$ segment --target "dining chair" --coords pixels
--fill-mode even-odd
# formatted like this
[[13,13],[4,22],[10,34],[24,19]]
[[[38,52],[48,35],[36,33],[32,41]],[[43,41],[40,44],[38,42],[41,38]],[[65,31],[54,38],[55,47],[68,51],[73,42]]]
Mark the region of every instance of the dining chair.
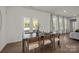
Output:
[[36,49],[39,50],[37,52],[40,50],[38,49],[37,49],[39,46],[39,37],[32,37],[28,39],[27,41],[27,45],[26,49],[27,47],[27,52],[30,52],[32,49],[35,54]]

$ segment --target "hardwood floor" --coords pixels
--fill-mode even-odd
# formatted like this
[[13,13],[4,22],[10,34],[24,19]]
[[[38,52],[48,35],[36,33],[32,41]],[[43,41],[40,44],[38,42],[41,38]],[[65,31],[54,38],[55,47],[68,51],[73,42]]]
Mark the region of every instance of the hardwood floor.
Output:
[[[69,40],[69,35],[67,33],[66,35],[62,35],[60,38],[60,41],[61,47],[57,46],[57,43],[56,45],[56,49],[54,49],[54,50],[50,48],[50,44],[45,46],[43,49],[41,47],[41,52],[39,53],[79,53],[79,41],[78,40],[70,39]],[[2,53],[22,53],[22,42],[20,42],[16,43],[8,44],[2,51]],[[38,53],[37,50],[37,48],[35,52]],[[31,53],[33,52],[31,51],[30,51]]]

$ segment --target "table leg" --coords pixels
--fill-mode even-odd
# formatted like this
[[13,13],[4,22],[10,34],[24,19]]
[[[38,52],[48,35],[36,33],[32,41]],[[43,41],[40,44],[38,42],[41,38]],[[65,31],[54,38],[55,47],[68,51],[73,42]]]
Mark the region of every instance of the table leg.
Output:
[[57,38],[59,39],[58,42],[58,46],[61,47],[60,42],[60,36]]
[[55,38],[54,36],[53,43],[53,47],[55,50]]
[[29,42],[27,40],[26,52],[29,53]]

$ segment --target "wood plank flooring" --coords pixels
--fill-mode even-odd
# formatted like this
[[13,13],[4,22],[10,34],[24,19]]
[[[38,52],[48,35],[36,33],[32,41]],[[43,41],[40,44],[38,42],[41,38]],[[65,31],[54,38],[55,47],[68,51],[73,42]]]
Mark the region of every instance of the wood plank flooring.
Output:
[[[42,51],[40,53],[79,53],[79,41],[74,39],[70,39],[69,36],[69,34],[64,34],[66,35],[62,35],[60,38],[60,41],[61,47],[60,47],[56,45],[56,49],[52,50],[51,49],[49,46],[50,46],[50,44],[45,46],[43,51],[41,48]],[[3,53],[22,53],[22,42],[20,42],[16,43],[9,44],[0,52]],[[37,51],[34,53],[38,53]],[[32,51],[29,52],[32,53]]]

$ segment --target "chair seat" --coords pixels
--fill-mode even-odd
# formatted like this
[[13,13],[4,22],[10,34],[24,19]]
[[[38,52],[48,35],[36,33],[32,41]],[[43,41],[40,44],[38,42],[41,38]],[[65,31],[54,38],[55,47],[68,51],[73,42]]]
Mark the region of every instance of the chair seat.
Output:
[[35,43],[30,43],[29,46],[29,50],[31,50],[39,47],[39,46],[38,42],[33,42]]
[[55,38],[55,42],[56,42],[60,39],[57,38]]
[[44,40],[44,45],[50,44],[52,42],[49,40]]
[[[39,47],[39,46],[38,42],[33,42],[35,43],[30,43],[29,46],[29,50],[31,50]],[[44,45],[50,44],[52,42],[49,40],[44,40]]]

